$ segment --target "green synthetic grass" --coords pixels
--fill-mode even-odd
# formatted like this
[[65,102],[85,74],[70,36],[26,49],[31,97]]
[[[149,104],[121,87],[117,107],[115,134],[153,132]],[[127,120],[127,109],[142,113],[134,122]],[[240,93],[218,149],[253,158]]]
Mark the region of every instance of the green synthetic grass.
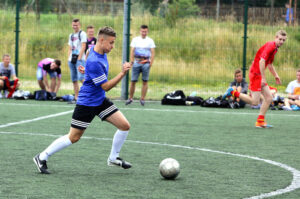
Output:
[[[300,112],[268,111],[267,121],[276,127],[272,129],[254,129],[254,123],[259,111],[248,109],[233,110],[229,109],[204,108],[197,106],[163,106],[156,102],[149,102],[142,108],[137,101],[129,106],[125,106],[123,101],[114,102],[120,109],[131,123],[131,128],[128,138],[121,151],[121,156],[133,164],[133,168],[126,170],[108,167],[106,162],[111,146],[111,140],[116,129],[111,125],[96,118],[85,132],[84,137],[79,142],[56,154],[51,157],[48,164],[52,175],[43,175],[39,174],[31,158],[49,145],[56,137],[66,134],[69,129],[72,113],[37,121],[3,127],[1,126],[10,123],[32,120],[36,118],[73,110],[74,106],[59,102],[46,102],[5,100],[1,99],[0,104],[1,118],[0,122],[0,198],[131,198],[173,198],[194,198],[225,199],[244,198],[271,192],[288,186],[292,180],[292,174],[282,168],[256,160],[200,150],[195,148],[207,149],[252,156],[279,162],[300,170],[299,122]],[[177,159],[181,166],[181,173],[175,181],[168,181],[161,178],[158,169],[159,162],[168,156]],[[272,198],[291,199],[299,198],[300,190],[296,190]],[[162,144],[181,145],[176,147]],[[192,148],[179,148],[185,145]]]

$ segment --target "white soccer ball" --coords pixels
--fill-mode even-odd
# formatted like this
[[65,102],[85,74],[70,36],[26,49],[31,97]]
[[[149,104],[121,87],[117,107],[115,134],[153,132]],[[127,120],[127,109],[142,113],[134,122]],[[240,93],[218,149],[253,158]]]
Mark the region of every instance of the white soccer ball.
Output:
[[180,165],[177,160],[176,160],[172,158],[167,158],[163,160],[162,160],[159,166],[160,174],[166,179],[174,179],[179,175],[180,171]]

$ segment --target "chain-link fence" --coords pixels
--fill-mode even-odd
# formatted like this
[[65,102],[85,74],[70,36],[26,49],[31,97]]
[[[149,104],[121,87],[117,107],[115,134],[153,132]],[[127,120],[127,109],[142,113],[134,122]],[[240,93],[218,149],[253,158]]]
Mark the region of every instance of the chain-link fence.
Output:
[[[153,39],[156,45],[155,60],[150,72],[148,99],[161,99],[165,93],[175,90],[182,90],[187,94],[195,91],[201,96],[214,96],[222,94],[232,80],[235,68],[243,68],[244,16],[244,1],[239,0],[225,1],[194,1],[190,0],[156,1],[144,1],[134,0],[131,6],[131,39],[139,35],[139,26],[145,24],[149,26],[149,37]],[[42,59],[48,57],[62,59],[62,88],[59,94],[72,93],[72,85],[70,79],[70,73],[67,62],[68,54],[68,36],[72,31],[71,22],[73,18],[79,18],[84,32],[89,24],[98,28],[104,26],[112,26],[118,34],[114,50],[109,54],[110,70],[110,78],[119,73],[122,60],[123,1],[103,0],[78,0],[32,1],[21,1],[20,24],[19,73],[24,89],[37,90],[36,75],[37,63]],[[298,15],[292,21],[292,26],[285,22],[286,9],[283,4],[270,6],[267,0],[262,6],[260,1],[249,1],[246,65],[249,68],[257,50],[266,42],[274,39],[275,33],[280,29],[285,29],[288,34],[288,39],[285,45],[281,47],[275,58],[274,64],[283,81],[283,85],[278,87],[280,92],[284,92],[284,88],[291,80],[295,79],[295,70],[300,67],[300,33],[297,24]],[[15,3],[6,0],[2,0],[0,24],[1,29],[0,36],[1,54],[7,53],[12,55],[12,62],[14,62],[15,42]],[[121,87],[119,84],[116,89],[107,94],[112,97],[120,97]],[[135,97],[140,97],[141,79],[137,84]],[[267,78],[273,87],[275,82],[269,74]],[[293,9],[297,12],[300,9]]]

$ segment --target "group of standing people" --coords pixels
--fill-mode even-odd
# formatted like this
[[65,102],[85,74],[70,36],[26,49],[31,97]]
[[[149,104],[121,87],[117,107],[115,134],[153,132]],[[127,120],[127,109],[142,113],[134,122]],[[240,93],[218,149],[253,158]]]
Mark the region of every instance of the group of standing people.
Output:
[[[81,30],[81,24],[79,19],[73,19],[72,22],[73,33],[69,34],[68,43],[69,46],[68,51],[68,65],[70,70],[71,80],[73,84],[74,93],[75,97],[71,103],[75,103],[78,97],[79,89],[79,81],[83,83],[84,79],[84,74],[79,71],[78,66],[85,66],[86,59],[86,55],[88,52],[88,50],[96,44],[97,40],[94,36],[95,29],[92,25],[87,26],[87,32]],[[62,61],[49,58],[45,58],[39,62],[38,66],[37,75],[38,82],[41,89],[49,92],[55,95],[58,91],[61,83],[61,70],[60,66]],[[49,87],[47,79],[47,74],[49,74],[51,80],[51,84]]]
[[[155,55],[155,43],[148,35],[149,30],[147,25],[140,25],[140,36],[133,38],[131,45],[130,63],[133,65],[132,70],[131,81],[129,93],[129,98],[126,102],[126,106],[132,103],[138,78],[142,73],[142,87],[141,91],[140,104],[144,106],[145,104],[145,99],[147,92],[150,69],[153,64]],[[68,52],[68,64],[70,71],[75,97],[70,103],[76,103],[79,91],[79,82],[83,83],[84,79],[84,69],[89,51],[97,42],[97,40],[94,36],[95,29],[92,25],[87,26],[87,32],[82,31],[80,21],[79,19],[73,19],[72,24],[73,32],[69,36],[68,43],[69,47]],[[61,68],[60,70],[61,61],[49,58],[45,58],[39,62],[38,66],[37,75],[38,82],[41,89],[46,90],[54,95],[58,92],[61,82]],[[49,86],[47,79],[47,74],[49,74],[51,79],[51,83]]]

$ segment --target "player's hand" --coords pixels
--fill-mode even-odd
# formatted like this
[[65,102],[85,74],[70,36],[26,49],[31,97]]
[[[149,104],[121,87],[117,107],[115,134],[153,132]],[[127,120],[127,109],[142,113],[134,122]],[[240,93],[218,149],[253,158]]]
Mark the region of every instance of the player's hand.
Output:
[[84,68],[81,64],[79,67],[78,65],[78,71],[82,74],[86,73],[85,72],[85,66]]
[[132,64],[128,63],[130,62],[125,62],[123,65],[122,70],[123,74],[125,74],[132,68]]
[[281,81],[279,76],[277,76],[275,77],[276,83],[277,84],[281,84]]

